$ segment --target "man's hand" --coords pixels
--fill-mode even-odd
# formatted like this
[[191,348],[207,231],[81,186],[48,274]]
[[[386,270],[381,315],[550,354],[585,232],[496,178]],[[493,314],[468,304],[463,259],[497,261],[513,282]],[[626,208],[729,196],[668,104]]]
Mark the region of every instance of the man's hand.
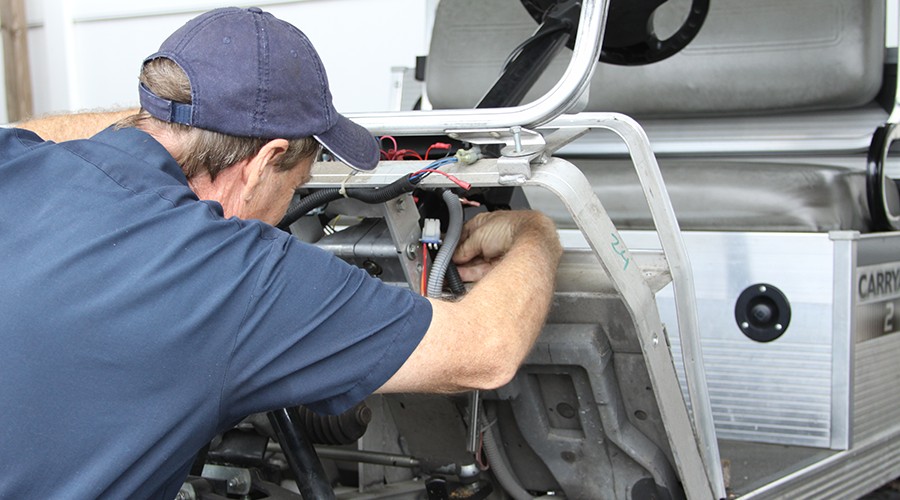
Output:
[[461,299],[454,301],[431,299],[433,310],[432,322],[423,340],[401,369],[381,388],[379,392],[455,392],[474,389],[495,389],[511,380],[537,338],[549,311],[554,290],[556,270],[563,251],[553,222],[542,213],[531,211],[499,211],[480,214],[465,224],[454,258],[463,280],[479,280]]
[[553,223],[541,213],[532,211],[497,211],[479,214],[464,225],[460,239],[460,243],[453,257],[453,261],[457,265],[461,278],[466,282],[478,281],[498,263],[521,236],[533,234],[555,242],[557,239]]

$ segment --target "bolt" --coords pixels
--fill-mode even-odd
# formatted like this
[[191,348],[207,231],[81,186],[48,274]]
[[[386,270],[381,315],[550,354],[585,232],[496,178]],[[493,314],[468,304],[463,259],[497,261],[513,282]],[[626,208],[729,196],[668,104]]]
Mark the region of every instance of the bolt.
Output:
[[418,245],[414,243],[409,243],[406,248],[406,257],[410,260],[417,260],[417,255]]
[[383,272],[381,266],[377,263],[371,260],[367,260],[363,262],[362,267],[370,276],[376,277],[380,276]]
[[515,152],[518,153],[522,151],[521,134],[521,126],[514,126],[509,129],[513,135],[514,144],[515,148]]
[[236,490],[244,486],[244,481],[239,477],[232,477],[227,481],[227,485],[228,489],[232,490]]

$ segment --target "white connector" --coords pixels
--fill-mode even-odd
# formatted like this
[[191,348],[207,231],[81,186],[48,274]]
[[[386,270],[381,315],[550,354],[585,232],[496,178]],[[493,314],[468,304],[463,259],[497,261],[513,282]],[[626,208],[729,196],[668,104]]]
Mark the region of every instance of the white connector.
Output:
[[425,244],[431,249],[437,249],[441,243],[440,220],[435,218],[426,218],[423,225],[422,234],[420,241]]

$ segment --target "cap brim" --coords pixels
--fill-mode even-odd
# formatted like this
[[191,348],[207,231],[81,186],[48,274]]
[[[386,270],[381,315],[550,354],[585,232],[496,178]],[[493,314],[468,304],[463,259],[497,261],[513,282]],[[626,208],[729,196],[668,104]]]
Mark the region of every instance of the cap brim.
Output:
[[337,159],[358,170],[371,170],[378,164],[380,157],[380,148],[374,136],[366,129],[339,114],[337,123],[326,132],[314,136],[316,140],[331,152]]

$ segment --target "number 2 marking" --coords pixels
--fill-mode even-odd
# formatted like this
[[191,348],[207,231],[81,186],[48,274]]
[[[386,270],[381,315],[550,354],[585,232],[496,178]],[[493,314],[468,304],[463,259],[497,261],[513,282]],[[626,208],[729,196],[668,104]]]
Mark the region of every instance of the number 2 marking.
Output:
[[895,308],[893,302],[886,302],[886,313],[884,318],[883,331],[885,334],[894,332],[893,324],[894,312]]

